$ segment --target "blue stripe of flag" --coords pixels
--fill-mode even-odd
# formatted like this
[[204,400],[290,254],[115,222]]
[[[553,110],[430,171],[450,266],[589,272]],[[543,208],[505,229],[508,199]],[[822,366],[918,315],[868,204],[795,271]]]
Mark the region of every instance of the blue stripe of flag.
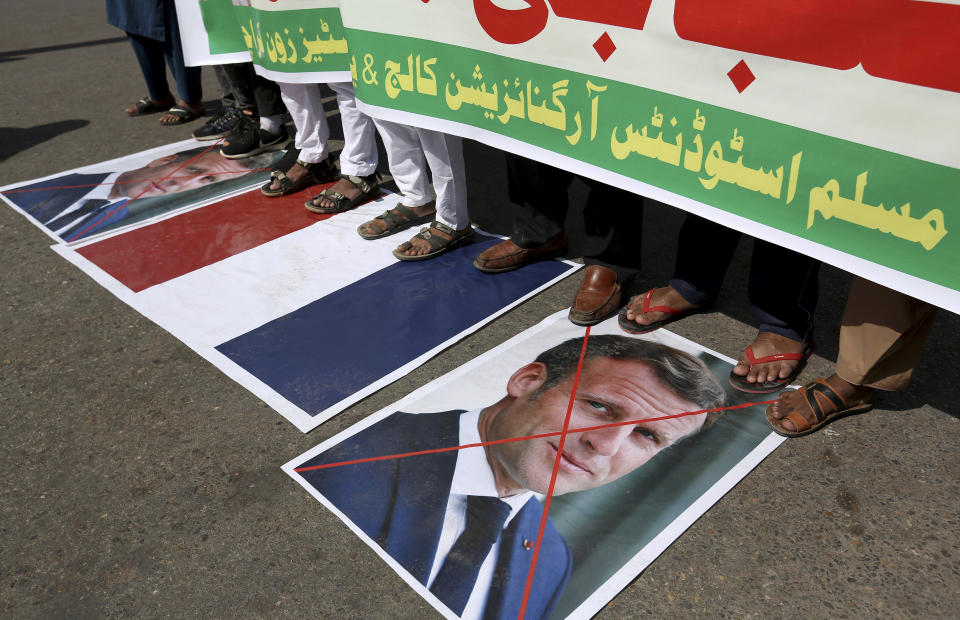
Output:
[[568,270],[570,265],[552,259],[502,274],[485,274],[471,264],[479,253],[500,240],[477,234],[478,242],[426,261],[396,263],[216,348],[222,353],[312,416],[376,381],[502,309]]

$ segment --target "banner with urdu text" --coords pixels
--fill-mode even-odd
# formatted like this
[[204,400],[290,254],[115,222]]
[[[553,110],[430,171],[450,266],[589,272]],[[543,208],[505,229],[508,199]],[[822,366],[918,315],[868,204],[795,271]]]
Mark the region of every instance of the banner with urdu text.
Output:
[[960,62],[960,3],[898,0],[806,0],[787,3],[746,0],[342,0],[341,11],[349,42],[356,90],[367,112],[466,136],[630,189],[801,252],[960,313],[960,232],[951,233],[960,223]]
[[960,62],[960,0],[800,0],[786,4],[761,0],[381,0],[341,0],[339,15],[330,0],[231,0],[236,11],[270,16],[270,24],[239,20],[260,72],[283,81],[320,81],[314,48],[326,71],[341,61],[348,63],[362,107],[372,115],[462,135],[617,185],[801,252],[951,310],[960,313],[960,233],[951,233],[960,214]]
[[347,41],[340,15],[338,0],[176,0],[186,61],[188,65],[218,64],[252,61],[258,73],[274,81],[302,83],[345,81],[349,79],[349,61]]

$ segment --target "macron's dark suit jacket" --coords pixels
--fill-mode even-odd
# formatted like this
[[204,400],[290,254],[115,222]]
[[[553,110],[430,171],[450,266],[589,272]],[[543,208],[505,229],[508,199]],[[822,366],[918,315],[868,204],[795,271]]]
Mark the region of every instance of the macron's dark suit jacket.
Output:
[[[427,582],[438,545],[457,457],[457,450],[316,470],[302,474],[312,485],[423,584]],[[419,451],[459,445],[459,411],[418,415],[396,413],[300,466],[304,467],[370,457]],[[485,618],[517,618],[543,510],[539,502],[531,497],[503,532],[494,576],[484,614]],[[529,618],[545,617],[555,605],[569,578],[572,562],[570,551],[562,537],[548,520],[526,612]]]
[[61,238],[69,241],[92,234],[107,226],[125,218],[128,212],[127,207],[128,200],[124,198],[112,202],[106,201],[101,204],[91,204],[63,216],[61,214],[89,194],[93,186],[100,183],[110,175],[106,173],[72,173],[5,192],[4,197],[12,202],[47,229],[55,231],[73,222],[78,222],[73,226],[60,234]]

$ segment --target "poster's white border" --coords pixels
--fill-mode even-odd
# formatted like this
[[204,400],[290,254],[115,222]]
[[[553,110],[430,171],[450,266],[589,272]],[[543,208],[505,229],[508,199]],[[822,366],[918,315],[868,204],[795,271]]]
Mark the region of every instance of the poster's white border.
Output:
[[82,271],[122,301],[169,333],[236,382],[262,400],[305,434],[364,398],[404,376],[441,352],[542,291],[576,272],[583,265],[566,260],[560,261],[569,266],[567,270],[494,313],[470,326],[421,355],[334,404],[312,415],[295,405],[252,374],[238,365],[213,347],[203,346],[168,330],[154,320],[136,300],[136,294],[106,272],[77,252],[77,247],[60,243],[51,246],[53,250]]
[[[545,318],[540,322],[453,370],[415,390],[399,400],[383,408],[282,465],[281,469],[341,520],[412,588],[447,618],[458,618],[380,546],[365,534],[345,515],[295,470],[297,466],[382,420],[397,411],[403,411],[407,403],[414,402],[460,378],[488,360],[547,329],[564,316],[567,310],[561,310]],[[647,567],[689,527],[786,439],[771,432],[748,454],[689,506],[571,613],[567,618],[589,618],[600,610]],[[736,363],[732,359],[688,339],[676,336],[729,363]]]
[[722,225],[802,253],[839,268],[958,314],[960,314],[960,291],[943,286],[771,227],[663,189],[498,133],[461,123],[369,104],[358,98],[357,105],[365,114],[386,120],[425,128],[476,140],[497,148],[527,157],[619,187],[700,216]]

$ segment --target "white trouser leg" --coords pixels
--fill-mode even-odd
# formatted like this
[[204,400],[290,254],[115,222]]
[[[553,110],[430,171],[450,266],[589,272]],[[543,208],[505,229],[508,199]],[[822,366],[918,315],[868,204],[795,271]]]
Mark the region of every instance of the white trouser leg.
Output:
[[467,195],[464,164],[461,138],[435,131],[416,128],[432,176],[434,188],[436,192],[436,220],[456,230],[462,230],[470,225],[467,203]]
[[374,119],[375,125],[381,136],[388,158],[390,172],[403,196],[402,204],[410,208],[423,205],[434,199],[427,172],[427,164],[416,128],[380,119]]
[[327,85],[336,93],[341,117],[345,143],[340,156],[340,169],[343,174],[355,176],[368,176],[376,171],[378,163],[378,153],[376,144],[374,123],[372,119],[357,108],[352,82],[330,83]]
[[318,84],[278,83],[282,98],[291,116],[296,127],[295,147],[301,150],[299,159],[308,163],[317,163],[326,159],[328,152],[329,129]]

